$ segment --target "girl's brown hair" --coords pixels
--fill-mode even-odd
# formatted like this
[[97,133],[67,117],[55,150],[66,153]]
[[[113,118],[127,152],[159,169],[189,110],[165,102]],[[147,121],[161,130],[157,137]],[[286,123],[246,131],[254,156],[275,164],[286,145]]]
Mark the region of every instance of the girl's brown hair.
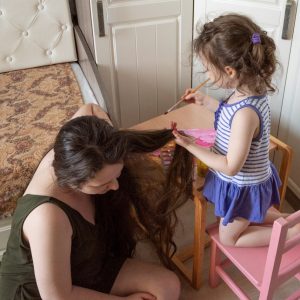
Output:
[[[220,79],[226,66],[230,66],[236,70],[239,83],[237,89],[246,86],[253,94],[260,95],[270,92],[275,92],[275,87],[271,84],[272,76],[276,69],[278,62],[275,55],[276,46],[272,38],[249,18],[245,16],[236,14],[228,14],[216,18],[212,21],[205,24],[202,28],[198,29],[199,35],[194,41],[194,51],[198,54],[204,57],[207,62],[220,72]],[[259,33],[261,42],[259,43],[253,43],[252,36],[255,33]]]
[[95,198],[99,198],[96,202],[97,217],[103,226],[108,250],[116,255],[132,256],[135,247],[136,239],[135,235],[138,224],[145,229],[145,233],[155,244],[159,255],[164,262],[168,264],[168,259],[176,250],[176,246],[173,240],[173,236],[177,220],[175,210],[192,196],[192,186],[193,160],[192,155],[183,148],[178,146],[175,150],[173,161],[166,176],[162,167],[147,154],[163,146],[174,138],[171,129],[152,131],[116,130],[105,121],[93,116],[83,116],[69,121],[61,129],[56,139],[54,147],[54,158],[53,165],[58,184],[63,187],[74,189],[78,188],[88,180],[94,177],[97,171],[101,170],[106,165],[124,161],[125,165],[119,180],[119,189],[115,191],[110,191],[103,195],[96,195]]

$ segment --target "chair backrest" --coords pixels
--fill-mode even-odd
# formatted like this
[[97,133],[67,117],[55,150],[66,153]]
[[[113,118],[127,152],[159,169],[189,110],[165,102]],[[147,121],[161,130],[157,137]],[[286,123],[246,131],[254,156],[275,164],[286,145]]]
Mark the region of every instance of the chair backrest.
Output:
[[285,218],[280,218],[274,222],[267,258],[264,275],[262,283],[261,292],[265,291],[266,292],[272,287],[277,286],[293,276],[300,272],[300,232],[294,235],[290,238],[287,238],[288,230],[298,223],[300,223],[300,211],[298,211]]

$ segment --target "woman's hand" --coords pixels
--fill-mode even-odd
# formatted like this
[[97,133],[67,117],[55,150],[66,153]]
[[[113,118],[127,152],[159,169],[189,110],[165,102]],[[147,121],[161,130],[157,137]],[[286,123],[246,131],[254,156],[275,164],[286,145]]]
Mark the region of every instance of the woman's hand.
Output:
[[143,292],[139,292],[141,293],[135,293],[130,295],[126,297],[125,298],[125,299],[130,300],[156,300],[156,297],[149,293]]

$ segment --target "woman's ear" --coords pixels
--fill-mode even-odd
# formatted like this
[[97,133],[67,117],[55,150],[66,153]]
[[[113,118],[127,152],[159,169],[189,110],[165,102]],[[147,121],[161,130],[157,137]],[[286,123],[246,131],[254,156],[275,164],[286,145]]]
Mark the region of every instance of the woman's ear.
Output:
[[232,79],[234,79],[236,76],[236,70],[233,68],[229,66],[226,66],[224,69],[225,73]]

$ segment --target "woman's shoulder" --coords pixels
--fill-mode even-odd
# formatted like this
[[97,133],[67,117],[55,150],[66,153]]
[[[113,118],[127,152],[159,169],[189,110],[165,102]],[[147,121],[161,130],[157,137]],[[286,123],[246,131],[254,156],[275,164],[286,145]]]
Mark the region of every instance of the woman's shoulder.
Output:
[[41,161],[32,178],[24,194],[31,194],[40,195],[49,194],[55,182],[55,176],[52,164],[54,156],[54,150],[50,150],[44,157]]
[[63,223],[64,226],[70,224],[68,215],[68,206],[61,201],[51,196],[47,195],[26,194],[19,200],[18,207],[24,215],[25,216],[25,220],[33,218],[37,221],[40,220],[40,222],[45,222],[49,224],[57,223]]
[[[59,207],[56,200],[50,196],[44,195],[24,194],[18,201],[16,209],[14,213],[13,218],[12,227],[14,232],[18,232],[26,227],[27,228],[34,228],[44,230],[50,230],[50,228],[59,224],[60,228],[64,228],[69,229],[72,233],[72,228],[71,223],[66,211],[63,207]],[[29,236],[30,234],[30,230],[27,230]]]
[[[24,236],[26,241],[30,241],[30,246],[33,241],[37,241],[42,239],[48,243],[55,243],[55,240],[58,239],[66,241],[71,239],[73,232],[72,226],[66,213],[59,207],[52,202],[45,201],[33,209],[28,215],[24,221],[23,226],[23,230]],[[38,197],[42,197],[47,201],[47,196],[36,196]],[[49,196],[48,199],[52,199]]]
[[27,200],[31,198],[32,199],[39,200],[41,201],[37,201],[36,206],[34,206],[32,210],[28,216],[27,219],[34,215],[35,220],[39,220],[42,222],[47,222],[48,224],[59,223],[64,223],[65,226],[68,222],[68,218],[64,209],[63,209],[61,205],[58,205],[58,203],[56,199],[48,196],[32,195],[27,195],[25,197],[27,196]]
[[48,218],[47,209],[49,209],[49,212],[55,213],[56,212],[59,214],[63,213],[64,209],[64,204],[60,201],[56,199],[49,195],[29,194],[24,194],[18,201],[17,207],[14,214],[14,218],[20,220],[28,218],[28,217],[32,212],[36,210],[39,211],[44,214],[44,210],[47,213],[42,217]]

